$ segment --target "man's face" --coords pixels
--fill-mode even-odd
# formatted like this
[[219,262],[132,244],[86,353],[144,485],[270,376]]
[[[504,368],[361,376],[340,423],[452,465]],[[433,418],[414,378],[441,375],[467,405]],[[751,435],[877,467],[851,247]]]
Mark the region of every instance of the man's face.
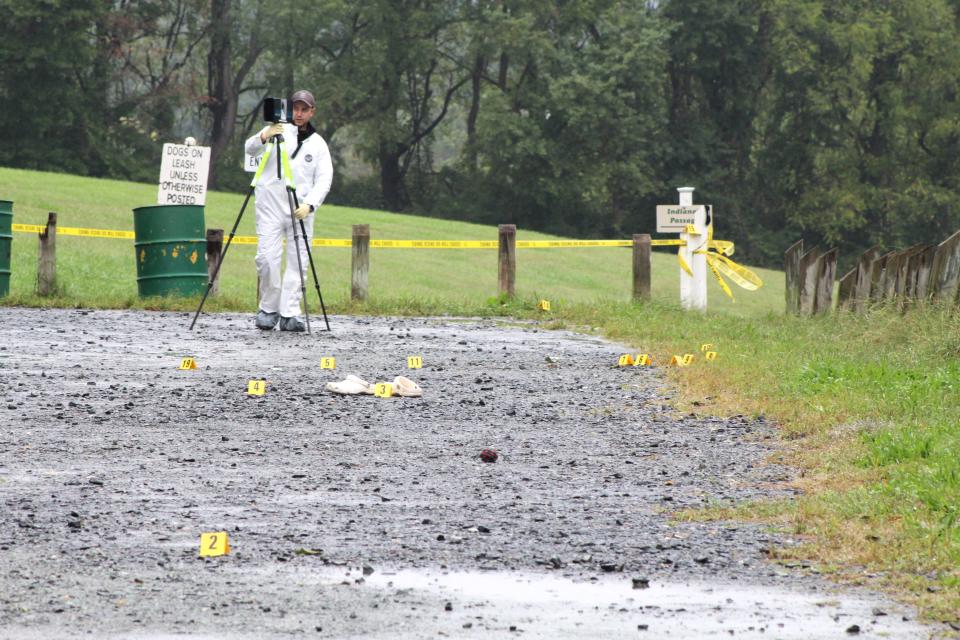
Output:
[[293,105],[293,122],[298,127],[303,127],[308,123],[315,113],[315,107],[310,107],[305,102],[297,101]]

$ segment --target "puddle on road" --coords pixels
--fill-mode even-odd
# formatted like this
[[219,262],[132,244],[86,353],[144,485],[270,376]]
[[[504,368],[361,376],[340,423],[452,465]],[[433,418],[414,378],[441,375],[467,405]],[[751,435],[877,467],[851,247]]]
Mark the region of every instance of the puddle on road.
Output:
[[[793,639],[869,637],[926,638],[929,632],[912,620],[905,620],[903,609],[890,603],[848,593],[810,592],[775,587],[726,584],[651,582],[649,588],[634,589],[630,577],[603,577],[594,581],[576,581],[560,577],[518,573],[472,572],[433,572],[417,570],[404,570],[393,572],[377,572],[365,578],[365,586],[394,592],[408,590],[452,602],[454,611],[517,626],[523,637],[582,638],[637,636],[646,630],[650,637],[698,638],[720,637]],[[356,569],[349,576],[357,579],[361,573]],[[859,635],[851,628],[858,625]]]

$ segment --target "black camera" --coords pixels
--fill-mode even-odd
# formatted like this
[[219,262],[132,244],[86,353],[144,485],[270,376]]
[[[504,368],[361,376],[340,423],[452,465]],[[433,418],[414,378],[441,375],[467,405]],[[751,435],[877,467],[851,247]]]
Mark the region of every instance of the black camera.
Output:
[[286,99],[268,97],[264,99],[264,107],[263,116],[265,121],[276,123],[286,123],[291,121],[292,117],[292,104]]

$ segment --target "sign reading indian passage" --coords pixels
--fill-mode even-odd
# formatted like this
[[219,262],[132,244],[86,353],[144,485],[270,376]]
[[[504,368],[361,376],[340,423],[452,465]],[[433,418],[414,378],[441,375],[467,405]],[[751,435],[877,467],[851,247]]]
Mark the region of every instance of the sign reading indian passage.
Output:
[[657,205],[656,209],[657,223],[657,233],[685,233],[687,225],[695,225],[695,217],[700,210],[703,209],[703,205],[686,206],[682,205]]
[[163,205],[174,205],[181,204],[204,205],[207,186],[210,156],[210,147],[180,145],[171,143],[164,143],[157,203]]

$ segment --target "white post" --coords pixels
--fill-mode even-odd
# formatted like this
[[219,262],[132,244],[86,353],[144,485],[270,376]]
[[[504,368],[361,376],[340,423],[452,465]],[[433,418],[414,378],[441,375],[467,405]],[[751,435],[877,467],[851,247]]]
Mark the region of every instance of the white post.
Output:
[[[707,307],[707,271],[706,256],[702,254],[696,254],[695,251],[706,248],[707,238],[707,230],[705,206],[699,210],[694,220],[695,233],[681,233],[679,237],[687,243],[681,250],[681,254],[693,273],[692,277],[681,268],[680,275],[681,304],[684,308],[705,311]],[[680,206],[693,206],[693,195],[694,187],[678,187]]]

